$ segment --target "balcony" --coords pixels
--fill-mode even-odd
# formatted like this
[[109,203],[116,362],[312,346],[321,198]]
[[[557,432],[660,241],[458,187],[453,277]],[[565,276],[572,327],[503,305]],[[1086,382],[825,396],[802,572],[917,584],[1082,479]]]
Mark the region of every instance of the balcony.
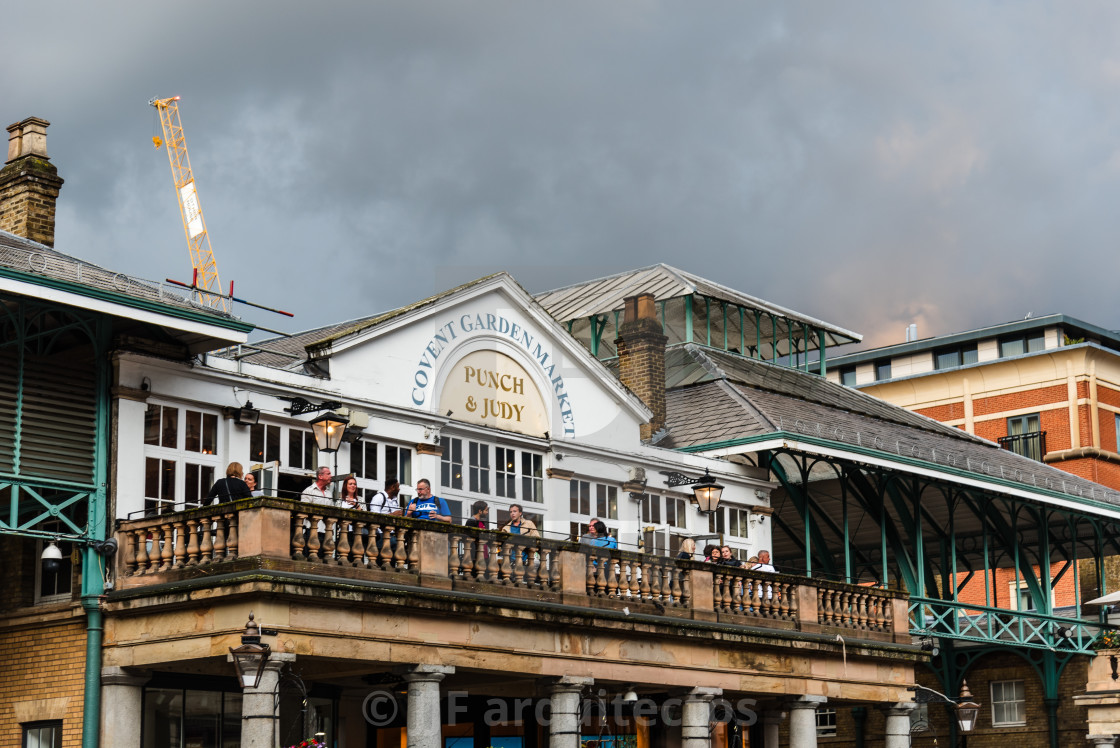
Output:
[[194,586],[234,575],[293,574],[346,585],[358,581],[373,587],[426,589],[466,600],[501,600],[506,607],[552,605],[593,614],[604,612],[650,616],[670,624],[683,619],[766,630],[819,634],[886,643],[911,642],[905,593],[783,574],[758,572],[627,551],[596,548],[565,541],[521,536],[265,497],[119,523],[116,535],[122,551],[118,554],[115,596],[134,597],[148,587],[166,589],[189,582]]
[[998,438],[998,444],[1002,448],[1028,458],[1041,462],[1046,454],[1046,431],[1034,432],[1007,436]]

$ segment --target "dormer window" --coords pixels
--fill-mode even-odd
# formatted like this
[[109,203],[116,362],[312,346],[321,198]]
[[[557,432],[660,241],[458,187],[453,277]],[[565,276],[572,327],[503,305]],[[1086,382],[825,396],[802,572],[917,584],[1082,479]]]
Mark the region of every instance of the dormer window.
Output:
[[1017,356],[1045,350],[1045,336],[1041,329],[1020,334],[1009,336],[1004,336],[999,339],[999,354],[1001,358]]
[[934,354],[934,364],[936,370],[948,369],[977,363],[978,359],[977,345],[973,344],[935,349]]

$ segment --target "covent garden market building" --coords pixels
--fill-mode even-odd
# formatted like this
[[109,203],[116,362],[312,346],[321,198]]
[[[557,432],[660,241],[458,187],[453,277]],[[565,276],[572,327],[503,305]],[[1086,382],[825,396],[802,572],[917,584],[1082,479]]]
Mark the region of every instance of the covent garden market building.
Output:
[[[824,379],[821,351],[858,335],[661,264],[531,297],[507,273],[492,275],[387,313],[248,344],[251,326],[160,286],[106,270],[0,231],[0,547],[5,595],[0,614],[0,746],[290,746],[315,736],[329,746],[765,746],[953,744],[967,727],[974,748],[1007,740],[995,716],[1011,702],[982,668],[993,661],[1027,675],[1031,745],[1085,745],[1086,709],[1066,697],[1073,666],[1082,680],[1101,629],[1101,611],[1084,603],[1105,593],[1103,559],[1114,554],[1120,497],[1098,486]],[[450,524],[300,500],[319,465],[355,479],[365,498],[396,478],[405,503],[424,479],[449,506]],[[203,499],[232,461],[254,471],[264,495],[213,505]],[[705,563],[699,553],[679,558],[684,540],[727,545],[742,560],[770,551],[777,573]],[[1010,610],[991,581],[996,569],[1010,569],[1031,605]],[[604,521],[618,548],[579,543],[594,518]],[[501,531],[516,503],[540,535]],[[1076,578],[1073,605],[1055,606],[1052,586]],[[697,502],[709,479],[724,487],[715,509]],[[966,725],[959,697],[966,681],[979,711]],[[317,441],[313,423],[333,422],[338,444]],[[465,525],[480,500],[490,507],[481,527]]]

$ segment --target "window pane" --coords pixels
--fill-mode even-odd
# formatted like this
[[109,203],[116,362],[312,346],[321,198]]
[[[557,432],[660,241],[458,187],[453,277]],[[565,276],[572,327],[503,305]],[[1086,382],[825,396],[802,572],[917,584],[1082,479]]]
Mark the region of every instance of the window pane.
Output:
[[279,462],[281,459],[281,435],[280,426],[267,426],[266,439],[266,461],[274,461]]
[[963,348],[961,354],[962,365],[967,365],[977,363],[978,359],[978,351],[977,346],[973,345],[972,346]]
[[303,465],[305,469],[316,469],[317,451],[317,446],[312,432],[302,432],[304,451]]
[[202,428],[202,452],[206,454],[216,454],[217,450],[217,414],[204,414]]
[[954,349],[952,350],[940,351],[935,354],[935,369],[942,369],[956,367],[961,365],[960,354],[960,350]]
[[257,424],[250,427],[250,460],[254,462],[264,462],[264,454],[265,432],[266,426],[262,424]]
[[161,406],[154,404],[148,404],[145,414],[144,433],[144,438],[145,444],[159,445],[160,441]]
[[876,363],[876,380],[879,381],[887,380],[891,378],[891,363],[888,359],[887,361],[881,361]]
[[579,481],[572,479],[574,480],[570,480],[570,512],[573,514],[581,514],[580,508],[579,491]]
[[298,468],[304,467],[303,460],[303,444],[301,432],[292,428],[289,432],[289,438],[288,463],[291,467]]
[[1025,352],[1024,339],[1020,337],[1018,338],[1000,340],[1000,353],[1001,357],[1008,357],[1021,355]]
[[617,487],[608,487],[607,494],[607,516],[611,519],[618,519],[618,505],[617,496],[618,492]]
[[161,446],[169,448],[178,449],[178,411],[176,408],[164,407],[162,410],[162,429]]
[[156,499],[160,497],[159,491],[160,483],[160,459],[148,457],[145,462],[145,497]]
[[1037,332],[1028,334],[1027,343],[1027,352],[1034,352],[1044,350],[1045,344],[1045,339],[1044,334],[1041,330]]
[[187,410],[185,414],[185,450],[197,453],[201,451],[201,427],[202,415],[199,411]]
[[842,384],[846,386],[855,386],[856,382],[856,372],[854,367],[841,369],[840,375]]
[[160,492],[160,498],[173,503],[175,495],[176,463],[170,460],[161,460],[161,468],[162,478]]

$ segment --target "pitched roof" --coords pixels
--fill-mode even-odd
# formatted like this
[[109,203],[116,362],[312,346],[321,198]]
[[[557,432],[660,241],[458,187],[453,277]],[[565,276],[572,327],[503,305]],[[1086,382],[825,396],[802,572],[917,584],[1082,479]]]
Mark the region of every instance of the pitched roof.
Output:
[[863,340],[859,334],[727,287],[688,272],[661,263],[647,267],[564,287],[536,295],[537,301],[558,320],[567,321],[615,311],[623,309],[625,298],[643,293],[650,293],[659,301],[697,294],[729,302],[739,306],[773,314],[823,330],[829,338],[828,345],[836,345]]
[[979,480],[1010,482],[1028,490],[1062,494],[1120,505],[1120,493],[1001,448],[996,444],[814,375],[695,346],[678,346],[667,358],[668,377],[682,383],[667,391],[666,408],[669,435],[657,444],[666,448],[689,449],[782,434],[800,435],[877,454],[893,461],[921,462],[958,473],[970,474]]

